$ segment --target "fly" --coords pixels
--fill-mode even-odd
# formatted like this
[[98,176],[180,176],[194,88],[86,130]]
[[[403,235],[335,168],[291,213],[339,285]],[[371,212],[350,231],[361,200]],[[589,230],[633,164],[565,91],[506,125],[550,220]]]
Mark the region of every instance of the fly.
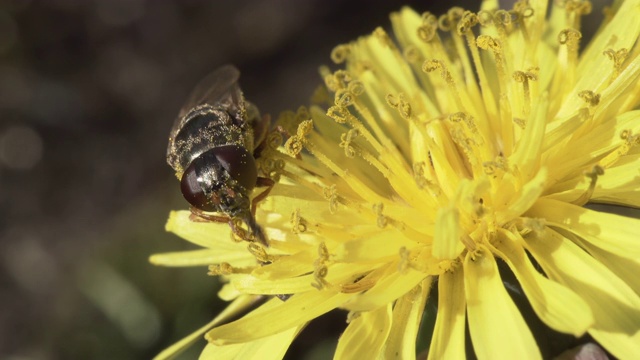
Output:
[[[181,190],[184,197],[190,204],[193,215],[211,221],[228,222],[234,234],[245,240],[256,240],[266,246],[268,243],[262,227],[254,220],[257,203],[266,197],[274,184],[273,180],[259,175],[256,161],[264,144],[270,121],[268,116],[262,117],[254,105],[246,101],[238,83],[240,71],[230,64],[217,69],[206,77],[197,85],[180,111],[170,133],[167,151],[167,162],[174,169],[181,184]],[[250,195],[253,189],[264,185],[268,188],[251,200]],[[249,230],[249,234],[237,224],[236,219],[244,222]]]

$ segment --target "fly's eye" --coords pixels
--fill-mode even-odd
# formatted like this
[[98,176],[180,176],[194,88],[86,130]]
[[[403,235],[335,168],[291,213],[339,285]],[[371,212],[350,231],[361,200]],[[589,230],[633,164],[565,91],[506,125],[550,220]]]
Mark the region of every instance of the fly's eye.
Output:
[[244,147],[235,145],[228,145],[213,148],[211,151],[213,152],[220,163],[227,171],[231,177],[237,181],[242,186],[250,192],[255,187],[257,180],[257,169],[253,155]]
[[195,167],[195,161],[184,171],[181,181],[181,191],[184,197],[190,204],[199,209],[205,211],[215,211],[216,209],[210,202],[206,196],[199,182]]

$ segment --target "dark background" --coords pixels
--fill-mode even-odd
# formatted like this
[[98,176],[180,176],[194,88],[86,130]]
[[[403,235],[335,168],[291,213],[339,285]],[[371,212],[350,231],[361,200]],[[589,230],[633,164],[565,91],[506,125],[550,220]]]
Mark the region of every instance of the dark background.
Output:
[[[237,1],[67,0],[31,1],[0,1],[0,359],[146,359],[209,321],[224,305],[216,298],[217,281],[206,275],[206,268],[159,268],[147,263],[150,253],[187,249],[187,244],[163,229],[169,210],[186,207],[174,175],[164,161],[169,128],[188,93],[201,77],[223,63],[234,63],[242,72],[241,82],[247,98],[271,115],[306,104],[319,81],[318,66],[330,63],[329,54],[334,46],[371,32],[377,25],[389,26],[388,14],[407,2],[334,1],[318,0]],[[307,353],[307,359],[330,357],[344,319],[343,314],[334,315],[335,319],[321,320],[304,332],[289,356]],[[416,10],[442,14],[452,3],[442,1],[408,1]],[[195,358],[204,344],[204,340],[182,358]],[[467,1],[471,9],[477,10],[477,1]]]

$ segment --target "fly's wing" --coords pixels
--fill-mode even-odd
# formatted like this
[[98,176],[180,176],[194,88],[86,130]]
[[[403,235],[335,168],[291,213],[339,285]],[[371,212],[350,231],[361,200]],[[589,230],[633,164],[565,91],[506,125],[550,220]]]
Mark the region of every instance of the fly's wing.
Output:
[[214,106],[218,103],[226,103],[238,101],[237,99],[242,99],[241,91],[238,82],[240,76],[240,72],[234,65],[224,65],[211,73],[201,80],[189,96],[174,122],[173,126],[170,133],[167,154],[169,157],[177,133],[182,129],[185,123],[190,119],[185,116],[192,109],[200,105],[207,104]]
[[239,91],[238,81],[240,76],[240,72],[234,65],[224,65],[211,73],[201,80],[189,96],[185,104],[180,111],[178,118],[182,118],[190,110],[198,105],[207,104],[213,105],[217,102],[221,101],[224,97],[233,93]]

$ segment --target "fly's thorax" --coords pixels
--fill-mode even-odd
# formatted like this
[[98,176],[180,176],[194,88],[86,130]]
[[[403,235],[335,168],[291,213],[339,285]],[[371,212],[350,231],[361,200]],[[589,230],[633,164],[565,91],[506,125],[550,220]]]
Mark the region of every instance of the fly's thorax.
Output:
[[186,114],[182,126],[176,134],[174,139],[169,148],[168,161],[177,173],[181,173],[197,158],[202,154],[214,148],[229,145],[235,145],[246,146],[247,141],[252,142],[253,138],[247,129],[246,122],[237,120],[225,110],[207,105],[203,105],[195,108]]

